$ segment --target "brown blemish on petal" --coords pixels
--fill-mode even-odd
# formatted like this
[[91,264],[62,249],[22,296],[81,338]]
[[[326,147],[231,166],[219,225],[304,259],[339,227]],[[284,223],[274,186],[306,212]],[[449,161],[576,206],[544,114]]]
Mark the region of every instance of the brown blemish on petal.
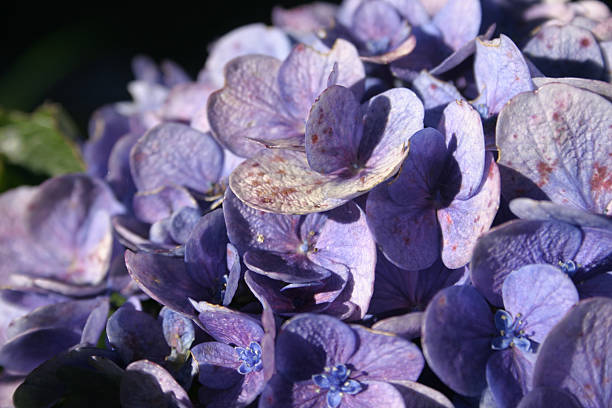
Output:
[[591,40],[589,38],[585,37],[580,40],[580,46],[584,48],[585,48],[591,45]]
[[590,186],[592,190],[595,194],[597,198],[601,193],[609,191],[612,189],[612,174],[608,173],[608,168],[598,162],[594,162],[594,169],[592,177],[591,176]]
[[318,140],[319,139],[317,134],[313,134],[311,137],[311,142],[314,144],[316,144]]
[[558,112],[554,112],[552,116],[552,118],[554,121],[558,121],[560,120],[560,116]]
[[277,174],[282,175],[286,175],[286,172],[282,169],[278,169],[276,172]]
[[548,183],[550,174],[551,174],[554,169],[554,166],[556,166],[556,161],[555,161],[550,165],[544,162],[540,161],[537,165],[537,171],[540,177],[538,182],[536,183],[538,187],[542,187],[546,184]]
[[437,85],[432,83],[431,85],[430,83],[430,89],[435,91],[438,87]]
[[456,251],[457,247],[457,245],[453,245],[451,248],[452,251]]
[[297,192],[297,189],[290,187],[286,188],[284,188],[280,190],[280,194],[284,196],[284,197],[288,197],[289,195],[294,193]]

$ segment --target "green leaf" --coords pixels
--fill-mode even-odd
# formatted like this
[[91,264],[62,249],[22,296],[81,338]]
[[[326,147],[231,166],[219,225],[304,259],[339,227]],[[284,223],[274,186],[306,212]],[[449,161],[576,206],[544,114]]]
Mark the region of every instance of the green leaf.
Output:
[[44,104],[31,114],[15,111],[7,111],[0,108],[0,152],[6,159],[10,163],[21,166],[35,173],[41,173],[52,176],[76,172],[82,172],[86,169],[80,151],[75,142],[77,135],[77,130],[72,121],[58,104]]

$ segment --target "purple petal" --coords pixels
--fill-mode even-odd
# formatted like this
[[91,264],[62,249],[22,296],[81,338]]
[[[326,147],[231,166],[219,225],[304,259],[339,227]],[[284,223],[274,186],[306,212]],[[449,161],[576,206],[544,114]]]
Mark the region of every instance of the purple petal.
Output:
[[393,382],[392,385],[401,393],[407,408],[418,408],[422,407],[441,408],[453,408],[454,406],[444,394],[434,389],[416,382],[403,381],[401,382]]
[[251,342],[261,342],[264,332],[259,322],[247,315],[224,307],[215,305],[205,302],[194,303],[194,306],[199,313],[198,318],[200,326],[216,340],[228,344],[234,344],[240,347],[248,347]]
[[487,166],[488,170],[483,183],[476,195],[467,200],[454,200],[449,207],[438,210],[437,215],[442,233],[442,259],[447,268],[460,268],[469,262],[477,240],[491,225],[499,207],[500,193],[500,181],[498,167],[489,155]]
[[250,270],[268,277],[274,279],[289,283],[307,283],[324,279],[331,274],[328,270],[310,262],[305,258],[300,262],[290,262],[287,256],[261,251],[247,251],[244,256],[244,263]]
[[188,299],[201,300],[209,296],[209,291],[203,287],[190,276],[185,269],[186,267],[182,259],[143,253],[135,253],[127,250],[125,254],[125,262],[130,275],[138,284],[143,291],[163,305],[167,306],[174,310],[187,315],[193,315],[194,311]]
[[421,329],[424,312],[412,312],[404,315],[390,317],[376,322],[371,329],[392,333],[408,340],[412,340],[421,336]]
[[609,100],[612,100],[612,84],[603,81],[580,78],[559,78],[535,77],[532,79],[535,86],[539,88],[550,83],[560,83],[587,90],[598,94]]
[[[197,282],[202,286],[208,288],[213,297],[218,295],[222,291],[228,289],[222,285],[229,282],[229,275],[224,282],[224,276],[228,274],[226,258],[228,238],[223,212],[220,208],[204,215],[198,222],[191,233],[185,247],[185,258],[186,270],[193,280]],[[210,300],[221,302],[223,298]]]
[[225,87],[209,96],[207,108],[210,127],[217,140],[226,148],[241,157],[252,157],[265,146],[249,139],[273,140],[303,136],[303,129],[299,128],[300,122],[286,111],[280,93],[277,77],[281,63],[277,58],[261,55],[251,55],[235,58],[225,66]]
[[[190,83],[179,84],[173,87],[164,102],[160,114],[165,121],[185,122],[189,122],[195,117],[197,113],[205,109],[206,102],[210,94],[218,88],[216,86],[212,86],[208,83]],[[204,132],[210,130],[203,126],[196,130]]]
[[[222,150],[209,134],[201,133],[185,125],[174,123],[165,123],[152,129],[143,136],[131,150],[130,159],[130,165],[135,184],[140,191],[145,191],[168,185],[184,186],[200,192],[207,192],[213,183],[217,181],[220,174],[223,159]],[[164,148],[172,145],[171,149]]]
[[53,178],[42,184],[31,198],[23,222],[27,226],[28,234],[27,239],[29,248],[25,259],[13,259],[23,264],[15,269],[27,271],[31,275],[45,277],[70,285],[94,285],[100,282],[107,274],[112,248],[112,228],[110,224],[110,216],[122,212],[122,207],[117,203],[108,187],[100,180],[77,174]]
[[476,55],[474,65],[475,77],[482,102],[486,106],[489,117],[499,113],[504,105],[513,97],[519,93],[534,90],[534,86],[526,63],[520,51],[510,38],[502,34],[499,39],[488,41],[476,40]]
[[214,342],[204,342],[192,347],[191,352],[199,367],[199,379],[200,383],[208,388],[219,390],[227,389],[235,385],[242,379],[242,375],[238,373],[237,369],[241,362],[236,352],[235,348],[224,343]]
[[29,331],[21,334],[13,338],[4,344],[0,350],[0,364],[6,372],[11,374],[26,375],[35,368],[45,361],[79,343],[80,335],[78,332],[64,328],[45,328],[45,329]]
[[198,208],[198,204],[191,194],[184,187],[172,186],[164,186],[152,190],[139,192],[135,194],[133,200],[134,214],[141,220],[151,224],[169,217],[175,212],[184,207]]
[[132,363],[127,366],[125,374],[121,380],[120,396],[121,406],[132,408],[136,408],[146,406],[153,406],[161,400],[166,401],[173,406],[179,408],[189,408],[193,407],[186,392],[165,369],[151,361],[143,360]]
[[485,163],[484,136],[480,116],[477,111],[464,101],[460,100],[448,105],[444,110],[440,130],[445,136],[446,145],[458,165],[461,175],[460,187],[454,199],[466,200],[475,195],[483,179],[483,175],[487,169]]
[[386,257],[397,266],[410,270],[417,270],[429,267],[439,255],[439,234],[433,206],[428,199],[438,179],[446,158],[446,151],[442,135],[434,129],[427,128],[417,133],[411,139],[411,152],[403,163],[401,173],[391,182],[382,184],[372,190],[368,196],[366,207],[369,224],[377,241]]
[[486,301],[472,286],[452,286],[441,291],[433,298],[425,312],[421,340],[424,354],[429,365],[442,381],[454,390],[464,395],[477,396],[486,388],[485,373],[486,364],[489,357],[493,352],[491,348],[491,340],[495,330],[493,323],[493,316]]
[[535,183],[556,203],[565,204],[603,214],[612,199],[609,168],[612,164],[608,155],[611,139],[607,136],[612,125],[612,104],[600,96],[582,89],[560,84],[550,84],[542,87],[535,93],[524,93],[515,97],[501,112],[497,124],[497,141],[501,154],[499,162],[518,171]]
[[325,366],[333,366],[337,364],[345,364],[353,354],[357,346],[357,333],[339,320],[331,316],[308,314],[302,314],[291,319],[285,323],[277,337],[276,350],[276,367],[279,373],[289,379],[298,381],[310,379],[312,375],[322,372]]
[[425,126],[433,127],[437,127],[440,122],[441,116],[441,112],[446,105],[454,101],[464,99],[452,83],[448,82],[444,82],[438,79],[426,71],[422,71],[412,82],[412,86],[423,101],[425,112]]
[[496,228],[481,238],[474,249],[471,265],[471,279],[473,283],[493,305],[501,307],[503,303],[501,297],[502,285],[508,274],[524,265],[544,263],[554,265],[558,265],[559,260],[565,262],[573,259],[580,246],[582,234],[579,229],[568,224],[558,222],[542,221],[526,221],[521,220],[508,223]]
[[455,284],[464,273],[464,268],[453,270],[446,268],[439,258],[429,268],[416,271],[410,271],[399,268],[391,263],[380,253],[377,257],[376,274],[374,293],[370,305],[369,312],[377,314],[395,310],[414,311],[423,311],[431,299],[440,289]]
[[129,132],[129,127],[128,118],[117,111],[116,107],[112,105],[108,105],[98,109],[93,113],[88,126],[88,131],[89,137],[83,148],[83,157],[87,165],[88,174],[101,178],[105,177],[108,171],[108,161],[112,150],[117,141]]
[[276,374],[268,383],[262,394],[259,404],[259,408],[329,408],[326,399],[326,393],[320,391],[313,381],[309,378],[303,381],[293,383],[281,375]]
[[166,307],[163,307],[159,315],[162,320],[162,326],[163,334],[167,344],[181,354],[188,352],[195,338],[195,332],[192,321],[186,317]]
[[533,387],[543,386],[548,387],[561,388],[574,394],[584,408],[591,408],[609,406],[612,402],[612,388],[609,383],[612,378],[612,347],[610,343],[610,327],[612,327],[612,300],[603,298],[593,298],[581,302],[568,313],[549,333],[548,337],[541,346],[533,377]]
[[110,343],[117,349],[123,361],[127,363],[145,358],[159,362],[163,362],[165,357],[170,354],[170,350],[165,340],[161,325],[152,316],[128,306],[123,306],[116,311],[109,319],[106,326],[106,334]]
[[353,324],[352,329],[356,332],[359,343],[359,348],[351,357],[348,362],[355,367],[350,377],[360,381],[416,381],[424,366],[425,362],[422,354],[416,345],[400,337],[383,332],[376,332]]
[[285,9],[279,6],[275,6],[272,11],[272,18],[273,24],[288,33],[302,42],[306,39],[319,30],[333,25],[338,6],[330,3],[320,2],[315,2],[294,7],[290,9]]
[[515,317],[520,313],[526,323],[525,330],[531,333],[529,338],[539,343],[542,342],[550,330],[578,300],[578,293],[571,279],[556,266],[538,264],[540,265],[526,265],[508,275],[504,281],[502,288],[502,294],[505,310]]
[[87,346],[93,346],[97,344],[105,328],[110,309],[110,303],[108,298],[104,298],[98,301],[97,305],[89,315],[85,324],[82,330],[81,339],[79,344]]
[[306,125],[306,140],[305,145],[309,165],[314,170],[324,174],[330,173],[350,166],[355,162],[362,134],[360,106],[353,93],[347,88],[335,85],[326,89],[317,99],[311,109]]
[[375,406],[394,407],[401,407],[405,406],[404,400],[401,393],[392,385],[385,382],[377,381],[372,381],[367,383],[367,388],[354,395],[345,394],[342,399],[341,406],[349,408],[367,408]]
[[[571,24],[563,25],[552,24],[541,27],[535,36],[530,39],[523,49],[525,53],[546,76],[559,77],[585,77],[595,79],[601,79],[604,73],[605,64],[598,44],[592,33],[588,30]],[[561,65],[558,61],[564,61]]]
[[516,348],[494,352],[487,362],[486,372],[487,382],[493,395],[495,401],[500,408],[506,408],[516,407],[521,398],[526,394],[531,387],[533,371],[536,358],[535,354],[529,353],[524,353]]
[[580,404],[572,394],[558,388],[536,387],[521,400],[517,408],[544,408],[550,406],[554,406],[560,408],[581,408]]
[[463,45],[477,36],[480,28],[482,11],[479,0],[448,0],[442,9],[437,12],[432,21],[441,32],[446,44],[450,46],[453,50],[457,50]]
[[288,55],[291,49],[291,43],[285,34],[280,30],[272,27],[268,27],[263,24],[256,23],[239,27],[231,31],[220,38],[212,46],[206,61],[205,69],[201,72],[199,80],[205,79],[209,81],[216,87],[221,88],[224,82],[223,74],[225,65],[233,59],[240,56],[250,54],[257,54],[270,56],[282,60]]
[[356,49],[352,44],[344,40],[337,40],[328,53],[322,53],[303,44],[298,44],[283,63],[278,72],[278,83],[283,104],[293,117],[300,120],[306,119],[309,110],[317,97],[327,86],[327,79],[336,63],[338,74],[336,84],[349,88],[353,91],[357,99],[361,99],[364,89],[365,73],[363,65],[360,60]]
[[32,312],[11,321],[6,330],[6,335],[8,339],[29,331],[50,328],[63,328],[77,332],[81,332],[93,310],[104,302],[103,298],[98,299],[66,301],[36,308]]

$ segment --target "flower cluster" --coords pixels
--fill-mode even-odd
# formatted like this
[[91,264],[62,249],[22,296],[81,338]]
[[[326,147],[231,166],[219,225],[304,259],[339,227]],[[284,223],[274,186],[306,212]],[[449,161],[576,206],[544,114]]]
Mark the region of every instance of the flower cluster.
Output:
[[0,195],[0,305],[0,406],[40,407],[96,401],[97,406],[248,407],[273,408],[422,407],[609,407],[612,402],[612,14],[603,3],[484,0],[344,0],[340,5],[317,3],[273,11],[274,28],[257,23],[236,29],[217,40],[195,81],[174,63],[157,64],[144,56],[133,59],[134,81],[127,86],[134,100],[106,105],[94,113],[83,152],[88,173],[58,176],[37,187],[20,187]]

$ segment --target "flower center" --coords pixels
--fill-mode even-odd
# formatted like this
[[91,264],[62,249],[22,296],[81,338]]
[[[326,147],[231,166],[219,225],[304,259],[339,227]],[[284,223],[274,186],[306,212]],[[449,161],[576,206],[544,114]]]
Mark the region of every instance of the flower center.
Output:
[[508,312],[504,310],[498,310],[495,315],[494,320],[496,328],[499,330],[499,335],[492,340],[492,349],[497,350],[503,350],[509,347],[516,347],[525,352],[531,352],[533,351],[530,339],[525,331],[525,329],[527,322],[522,319],[522,314],[518,312],[514,320]]
[[343,364],[339,364],[332,367],[325,367],[323,373],[314,375],[312,377],[313,382],[319,387],[318,391],[327,389],[326,400],[328,408],[336,408],[340,405],[342,398],[345,394],[354,395],[358,393],[362,390],[362,386],[357,380],[348,379],[351,371]]
[[558,263],[559,268],[566,274],[571,278],[573,278],[577,271],[580,266],[575,262],[572,260],[570,260],[566,262],[560,261]]
[[263,368],[261,359],[262,351],[261,346],[256,342],[251,342],[247,348],[235,347],[235,350],[238,356],[242,363],[237,370],[239,373],[244,375],[253,371],[259,371]]

